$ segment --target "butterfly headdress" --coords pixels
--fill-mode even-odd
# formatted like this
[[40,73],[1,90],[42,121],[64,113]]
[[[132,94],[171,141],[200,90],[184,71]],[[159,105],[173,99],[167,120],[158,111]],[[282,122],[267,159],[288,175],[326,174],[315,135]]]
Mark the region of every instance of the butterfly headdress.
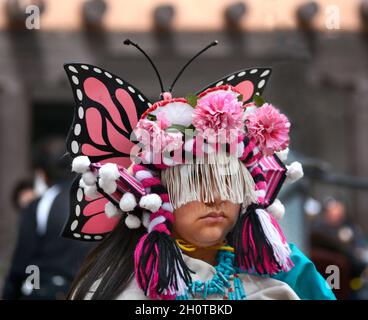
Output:
[[72,185],[70,217],[62,235],[75,239],[90,241],[101,240],[114,229],[120,219],[124,219],[127,226],[133,229],[143,226],[148,230],[139,241],[135,250],[135,274],[138,285],[152,298],[172,299],[179,295],[187,288],[191,281],[190,272],[184,262],[179,248],[171,236],[173,221],[173,204],[159,174],[165,169],[186,163],[188,155],[196,158],[203,157],[221,149],[240,160],[249,172],[256,197],[254,203],[242,207],[237,227],[233,231],[233,244],[236,256],[236,263],[241,271],[262,274],[274,274],[282,270],[288,270],[292,265],[289,246],[275,218],[283,212],[283,205],[275,198],[285,180],[295,180],[303,174],[298,162],[286,167],[278,155],[285,154],[289,141],[289,120],[270,104],[264,102],[261,95],[271,74],[271,68],[254,68],[241,70],[229,75],[186,97],[172,98],[172,89],[181,74],[193,59],[218,42],[213,42],[189,61],[179,73],[168,91],[164,91],[160,76],[153,62],[141,48],[127,39],[124,44],[134,45],[146,56],[154,68],[161,86],[160,100],[152,104],[138,89],[119,77],[101,68],[86,64],[66,64],[65,69],[71,84],[76,104],[74,119],[67,140],[67,149],[73,158],[72,169],[79,174]]

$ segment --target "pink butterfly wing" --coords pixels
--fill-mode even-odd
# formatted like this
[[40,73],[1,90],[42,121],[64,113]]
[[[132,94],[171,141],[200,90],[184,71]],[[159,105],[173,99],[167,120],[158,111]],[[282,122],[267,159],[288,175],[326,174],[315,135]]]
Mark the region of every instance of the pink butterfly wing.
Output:
[[[111,162],[127,168],[131,164],[130,151],[134,144],[130,139],[131,132],[135,127],[141,115],[151,104],[147,98],[137,89],[124,80],[101,68],[92,65],[82,64],[66,64],[64,67],[68,76],[73,92],[76,104],[73,123],[67,138],[67,149],[72,156],[85,155],[89,157],[91,161],[103,163]],[[115,227],[119,220],[119,217],[108,218],[104,212],[104,206],[109,200],[102,195],[96,199],[89,199],[83,194],[83,190],[79,186],[79,177],[77,177],[72,186],[70,194],[70,217],[64,229],[63,236],[88,241],[95,241],[100,240]]]
[[197,95],[201,93],[210,88],[221,86],[226,84],[231,85],[238,89],[243,96],[243,100],[244,104],[251,102],[254,95],[262,95],[264,89],[270,77],[272,70],[269,68],[253,68],[251,69],[246,69],[235,72],[223,78],[218,80],[207,86],[203,89],[197,92]]
[[134,145],[130,138],[131,133],[135,127],[141,115],[151,104],[147,98],[136,88],[120,78],[101,68],[92,65],[82,64],[66,64],[65,68],[73,91],[76,104],[73,123],[67,139],[67,149],[72,156],[84,155],[89,156],[92,162],[114,162],[120,164],[129,165],[129,154],[132,147]]
[[79,182],[80,176],[78,176],[73,183],[70,192],[70,213],[69,218],[62,235],[69,238],[87,241],[99,241],[115,227],[119,220],[119,217],[108,218],[104,212],[105,204],[109,201],[102,195],[95,199],[91,199],[85,196],[82,188],[79,187]]

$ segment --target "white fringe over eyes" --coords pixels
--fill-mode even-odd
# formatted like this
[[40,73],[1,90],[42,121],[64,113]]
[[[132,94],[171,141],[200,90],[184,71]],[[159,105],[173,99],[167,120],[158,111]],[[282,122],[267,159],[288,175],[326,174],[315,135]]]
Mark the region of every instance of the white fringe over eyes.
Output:
[[175,210],[185,204],[192,201],[200,201],[206,203],[214,203],[216,196],[223,200],[228,200],[234,203],[241,204],[246,208],[248,205],[257,201],[257,197],[255,193],[255,183],[250,173],[241,161],[235,156],[221,152],[206,155],[206,157],[195,158],[194,163],[178,165],[162,170],[161,175],[161,180],[163,184],[167,189],[172,204]]

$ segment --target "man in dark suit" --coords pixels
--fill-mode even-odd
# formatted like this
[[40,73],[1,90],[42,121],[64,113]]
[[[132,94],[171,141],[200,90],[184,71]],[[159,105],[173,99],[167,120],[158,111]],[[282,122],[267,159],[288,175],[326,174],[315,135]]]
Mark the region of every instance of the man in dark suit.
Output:
[[69,190],[71,183],[71,177],[68,157],[65,156],[65,145],[63,139],[55,138],[49,138],[38,146],[35,161],[35,169],[43,173],[48,188],[42,196],[31,203],[28,207],[23,210],[20,220],[18,238],[11,265],[5,284],[2,299],[64,299],[71,283],[82,262],[88,251],[92,248],[91,244],[64,238],[60,235],[69,215]]

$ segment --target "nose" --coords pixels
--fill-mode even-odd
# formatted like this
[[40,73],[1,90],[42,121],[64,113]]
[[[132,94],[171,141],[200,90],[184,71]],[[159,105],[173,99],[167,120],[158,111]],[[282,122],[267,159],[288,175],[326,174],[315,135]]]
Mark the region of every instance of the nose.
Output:
[[214,199],[215,200],[206,202],[206,204],[208,207],[212,207],[217,208],[215,209],[221,208],[222,204],[223,206],[224,200],[221,200],[220,196],[217,192],[214,197]]
[[206,205],[211,208],[216,208],[214,209],[219,210],[221,207],[223,203],[223,201],[219,200],[221,201],[207,202]]

